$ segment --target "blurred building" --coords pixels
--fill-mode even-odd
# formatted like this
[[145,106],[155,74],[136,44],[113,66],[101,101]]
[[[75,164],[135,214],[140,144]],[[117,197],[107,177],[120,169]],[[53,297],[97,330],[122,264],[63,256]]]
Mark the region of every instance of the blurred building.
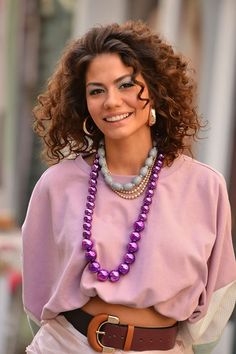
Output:
[[[66,43],[70,38],[80,36],[89,28],[95,24],[117,22],[123,22],[128,19],[141,19],[147,22],[168,41],[173,44],[177,52],[182,52],[189,60],[191,65],[195,70],[195,77],[199,83],[198,100],[199,112],[209,123],[203,139],[195,146],[195,156],[201,161],[211,165],[224,175],[227,182],[232,209],[234,241],[236,237],[236,113],[235,105],[236,59],[236,0],[230,0],[111,0],[0,0],[0,160],[0,263],[1,261],[1,237],[16,233],[24,218],[30,194],[35,183],[46,166],[41,163],[39,155],[40,145],[37,137],[33,135],[31,127],[32,121],[31,111],[37,96],[43,89]],[[233,336],[229,335],[227,353],[224,349],[224,354],[233,354]],[[0,354],[13,354],[13,352],[2,352],[0,348]],[[0,300],[4,290],[0,289]],[[0,278],[5,280],[4,275],[0,273]],[[234,330],[231,325],[229,332]],[[236,343],[234,349],[236,354]]]

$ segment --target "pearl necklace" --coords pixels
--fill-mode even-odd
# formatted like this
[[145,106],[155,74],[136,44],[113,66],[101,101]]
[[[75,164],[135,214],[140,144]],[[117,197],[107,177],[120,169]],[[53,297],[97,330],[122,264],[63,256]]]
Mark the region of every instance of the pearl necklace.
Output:
[[152,199],[161,168],[163,164],[164,155],[160,153],[152,168],[150,179],[147,186],[147,190],[143,200],[137,220],[133,223],[133,230],[129,236],[130,241],[127,246],[127,251],[124,256],[122,261],[116,269],[109,271],[101,267],[98,261],[96,261],[97,255],[96,251],[94,248],[94,244],[91,238],[92,233],[91,232],[92,227],[93,213],[95,206],[95,202],[97,190],[97,179],[100,168],[99,163],[99,157],[97,153],[91,169],[90,175],[86,208],[84,213],[83,234],[82,248],[85,252],[85,258],[89,263],[88,267],[89,271],[96,274],[99,281],[106,281],[117,282],[120,278],[120,276],[125,275],[129,272],[131,264],[135,262],[135,254],[139,248],[138,243],[141,238],[141,234],[144,229]]
[[[145,161],[145,162],[144,166],[140,169],[139,173],[136,177],[132,178],[131,182],[122,184],[123,183],[120,183],[114,182],[109,170],[107,166],[104,146],[104,142],[102,141],[98,150],[99,164],[101,168],[101,171],[105,181],[110,188],[114,191],[120,192],[121,193],[129,191],[134,194],[138,191],[136,190],[145,178],[150,172],[152,168],[157,155],[157,149],[155,145],[154,146],[149,152],[148,158]],[[117,194],[121,196],[123,196],[118,193]]]
[[151,175],[153,165],[151,168],[150,167],[146,176],[145,176],[139,185],[131,190],[125,191],[127,190],[121,191],[113,190],[116,194],[125,199],[134,199],[138,197],[143,193],[146,188]]

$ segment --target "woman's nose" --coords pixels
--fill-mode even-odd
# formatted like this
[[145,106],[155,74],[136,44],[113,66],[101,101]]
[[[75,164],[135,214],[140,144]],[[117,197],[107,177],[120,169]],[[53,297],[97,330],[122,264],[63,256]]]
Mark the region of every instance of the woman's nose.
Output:
[[112,89],[108,91],[104,102],[104,108],[106,109],[110,109],[114,107],[119,107],[122,103],[122,99],[119,91],[114,89]]

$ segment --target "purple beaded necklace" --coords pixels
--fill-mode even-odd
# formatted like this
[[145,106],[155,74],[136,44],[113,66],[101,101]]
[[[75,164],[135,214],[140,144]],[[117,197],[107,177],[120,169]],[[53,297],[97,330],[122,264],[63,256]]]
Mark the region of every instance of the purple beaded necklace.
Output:
[[97,190],[97,180],[100,168],[98,155],[96,154],[91,170],[90,175],[88,193],[85,212],[84,215],[82,248],[85,252],[85,257],[89,264],[89,271],[96,274],[99,281],[108,281],[115,282],[119,280],[121,275],[125,275],[129,272],[131,264],[135,262],[135,253],[139,251],[138,242],[141,238],[141,234],[144,229],[152,199],[161,168],[163,164],[164,155],[160,153],[154,164],[146,192],[141,206],[139,215],[133,226],[133,230],[130,235],[130,241],[127,247],[127,252],[124,256],[123,261],[116,269],[109,271],[105,269],[101,268],[100,264],[96,260],[97,256],[91,236],[91,232],[93,215]]

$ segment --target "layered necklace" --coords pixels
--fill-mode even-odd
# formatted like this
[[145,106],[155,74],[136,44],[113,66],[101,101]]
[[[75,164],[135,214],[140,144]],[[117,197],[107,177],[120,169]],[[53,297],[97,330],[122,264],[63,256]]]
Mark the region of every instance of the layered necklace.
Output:
[[[101,145],[96,155],[91,168],[86,206],[84,214],[83,229],[83,235],[82,248],[85,252],[85,258],[89,263],[88,268],[90,272],[96,274],[98,280],[103,282],[108,280],[112,282],[117,282],[121,276],[125,276],[129,271],[131,266],[135,261],[135,253],[137,253],[139,249],[138,243],[141,238],[141,234],[145,227],[150,207],[160,172],[163,165],[164,155],[160,153],[157,157],[157,150],[155,146],[149,151],[149,156],[145,162],[145,166],[140,171],[139,175],[133,178],[131,182],[127,184],[115,183],[112,178],[107,167],[104,147]],[[97,181],[100,169],[105,181],[112,190],[121,197],[127,199],[133,199],[142,194],[146,188],[142,204],[137,219],[133,225],[133,229],[130,234],[126,252],[122,260],[116,269],[109,271],[101,267],[100,263],[97,260],[97,255],[92,238],[92,228],[93,214],[95,207],[95,203],[97,191]]]
[[132,199],[136,198],[142,194],[146,188],[150,177],[153,165],[157,155],[157,149],[155,145],[149,152],[148,156],[143,167],[140,169],[139,173],[136,177],[132,178],[131,182],[122,184],[120,183],[114,182],[110,172],[107,166],[105,155],[104,143],[102,141],[98,150],[99,164],[100,165],[102,174],[106,183],[116,194],[125,199]]

